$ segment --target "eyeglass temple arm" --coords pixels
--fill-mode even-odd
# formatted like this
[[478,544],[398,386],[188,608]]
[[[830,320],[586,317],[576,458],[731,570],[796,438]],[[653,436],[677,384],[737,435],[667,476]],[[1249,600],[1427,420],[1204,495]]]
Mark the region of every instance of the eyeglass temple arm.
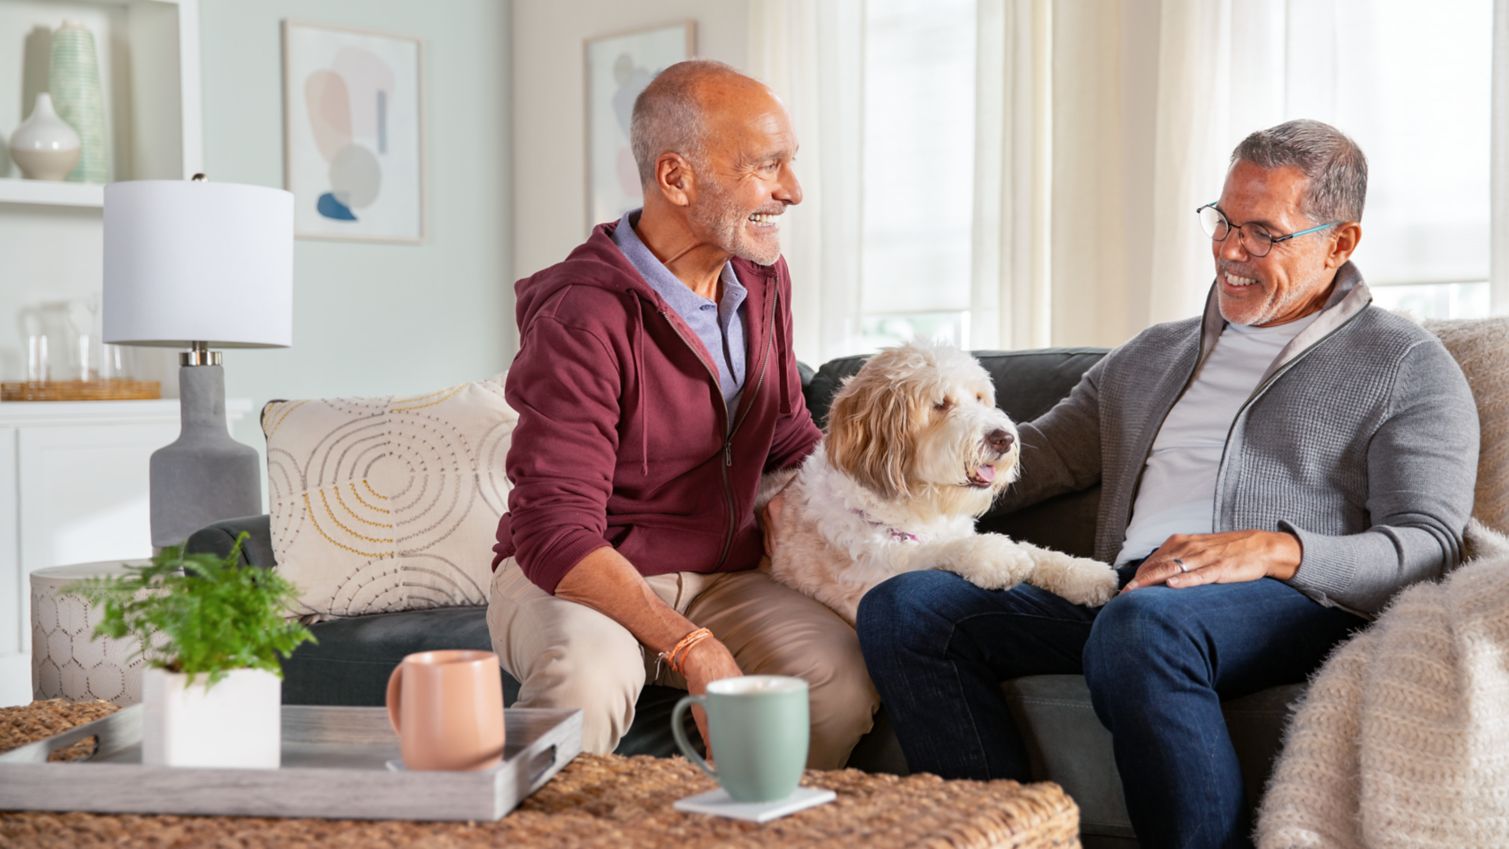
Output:
[[1334,226],[1341,222],[1329,222],[1289,234],[1276,237],[1269,236],[1272,243],[1277,243],[1319,231]]

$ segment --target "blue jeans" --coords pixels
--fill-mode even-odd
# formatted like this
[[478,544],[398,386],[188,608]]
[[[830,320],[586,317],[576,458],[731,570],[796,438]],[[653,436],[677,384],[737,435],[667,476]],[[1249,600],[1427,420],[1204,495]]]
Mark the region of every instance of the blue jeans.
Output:
[[[1248,845],[1250,825],[1240,769],[1221,711],[1221,701],[1277,685],[1303,681],[1335,645],[1365,621],[1341,610],[1320,606],[1286,584],[1273,579],[1179,589],[1148,587],[1117,597],[1101,609],[1085,608],[1025,583],[1008,590],[983,590],[950,573],[933,571],[902,574],[869,591],[858,609],[857,627],[867,665],[911,768],[953,778],[1030,780],[1028,754],[1009,715],[999,682],[1028,675],[1084,673],[1098,718],[1112,733],[1116,761],[1133,825],[1144,847],[1215,847]],[[1135,565],[1122,568],[1122,583],[1130,579]]]

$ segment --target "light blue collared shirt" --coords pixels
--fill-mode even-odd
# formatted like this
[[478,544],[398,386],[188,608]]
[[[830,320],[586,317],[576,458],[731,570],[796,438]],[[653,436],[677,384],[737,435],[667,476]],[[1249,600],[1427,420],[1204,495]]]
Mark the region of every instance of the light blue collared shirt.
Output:
[[717,368],[720,388],[729,413],[730,424],[745,380],[746,362],[742,313],[747,291],[738,280],[730,263],[725,263],[721,275],[721,296],[718,302],[699,296],[673,274],[640,239],[634,229],[641,211],[637,209],[624,214],[613,233],[614,242],[640,274],[685,322],[702,343]]

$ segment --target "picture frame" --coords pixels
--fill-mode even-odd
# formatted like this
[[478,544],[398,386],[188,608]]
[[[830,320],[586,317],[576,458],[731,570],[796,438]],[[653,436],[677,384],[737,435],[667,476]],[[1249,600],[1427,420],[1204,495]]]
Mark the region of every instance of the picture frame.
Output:
[[629,126],[634,100],[656,74],[670,65],[695,56],[696,21],[684,20],[656,26],[586,38],[583,46],[586,155],[585,180],[587,227],[618,219],[626,211],[642,206],[642,194],[635,161],[629,143]]
[[425,159],[423,107],[423,41],[413,37],[286,19],[281,26],[283,66],[284,187],[295,195],[295,236],[301,238],[420,244],[425,239]]

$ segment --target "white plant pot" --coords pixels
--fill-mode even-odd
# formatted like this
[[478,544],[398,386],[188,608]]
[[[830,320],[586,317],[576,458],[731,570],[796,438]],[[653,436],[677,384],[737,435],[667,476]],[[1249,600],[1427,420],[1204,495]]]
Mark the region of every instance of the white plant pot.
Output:
[[144,711],[142,760],[143,764],[181,767],[278,768],[280,764],[281,732],[281,679],[271,672],[255,669],[234,670],[213,687],[206,689],[208,675],[200,675],[188,686],[186,675],[152,667],[143,672],[142,687]]

